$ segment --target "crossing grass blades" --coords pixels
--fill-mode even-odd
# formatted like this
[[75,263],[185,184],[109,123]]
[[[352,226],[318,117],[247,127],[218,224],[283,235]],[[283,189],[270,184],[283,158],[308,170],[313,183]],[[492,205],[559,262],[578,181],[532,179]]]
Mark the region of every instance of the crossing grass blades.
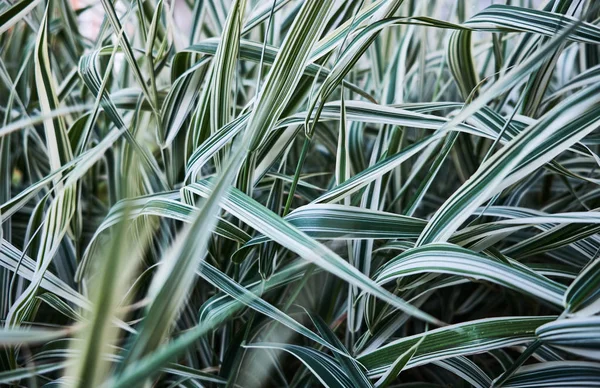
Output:
[[[75,8],[67,0],[14,0],[0,3],[0,345],[0,383],[14,386],[139,387],[307,387],[517,387],[600,386],[600,76],[600,6],[595,0],[506,1],[314,0],[104,0],[88,8]],[[90,35],[90,25],[80,22],[86,12],[101,17],[99,31]]]

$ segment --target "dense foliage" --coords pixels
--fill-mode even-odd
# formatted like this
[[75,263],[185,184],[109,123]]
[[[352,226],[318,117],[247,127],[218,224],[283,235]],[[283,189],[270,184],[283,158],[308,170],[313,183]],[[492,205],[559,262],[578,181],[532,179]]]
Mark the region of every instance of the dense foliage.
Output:
[[[195,386],[465,387],[600,386],[600,160],[600,3],[593,0],[504,1],[338,0],[101,0],[97,6],[79,9],[66,0],[0,1],[0,318],[0,383],[20,386],[65,385],[82,387]],[[97,32],[80,20],[90,11],[102,19]]]

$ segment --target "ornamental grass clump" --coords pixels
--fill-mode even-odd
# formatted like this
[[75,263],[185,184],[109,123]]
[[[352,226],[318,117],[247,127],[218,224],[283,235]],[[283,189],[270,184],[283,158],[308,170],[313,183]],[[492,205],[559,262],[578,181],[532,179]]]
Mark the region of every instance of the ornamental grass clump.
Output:
[[600,3],[593,0],[504,1],[324,0],[102,0],[85,6],[68,0],[17,0],[0,3],[0,346],[0,383],[12,386],[141,387],[310,387],[509,387],[600,386],[600,81]]

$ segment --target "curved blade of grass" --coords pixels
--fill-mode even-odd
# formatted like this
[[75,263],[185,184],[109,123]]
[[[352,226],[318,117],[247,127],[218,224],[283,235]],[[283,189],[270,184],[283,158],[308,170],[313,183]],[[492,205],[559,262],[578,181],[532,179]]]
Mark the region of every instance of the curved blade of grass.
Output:
[[324,387],[356,387],[346,374],[344,370],[330,357],[325,354],[313,349],[296,345],[269,343],[254,343],[244,346],[250,349],[261,349],[278,350],[286,352],[292,355],[302,362],[320,382]]
[[536,330],[536,334],[543,343],[566,351],[577,355],[596,360],[600,360],[600,339],[597,334],[600,329],[600,317],[596,316],[579,318],[569,319],[562,319],[547,323]]
[[400,277],[423,273],[445,273],[478,279],[482,279],[541,298],[557,305],[562,305],[562,299],[565,292],[564,286],[545,277],[540,275],[519,262],[509,259],[508,263],[489,257],[477,254],[467,249],[449,244],[429,244],[422,247],[411,249],[386,263],[377,274],[376,281],[381,284],[391,281]]
[[[380,287],[375,285],[372,280],[350,265],[329,249],[308,236],[284,220],[238,190],[232,189],[228,198],[223,198],[221,206],[227,211],[258,231],[262,233],[309,261],[313,262],[329,272],[388,303],[414,316],[439,326],[440,321],[399,299]],[[186,186],[183,197],[195,194],[205,197],[210,196],[214,189],[212,184],[207,181],[202,181]]]
[[593,108],[600,100],[593,97],[600,91],[599,87],[583,91],[562,102],[547,113],[536,123],[523,131],[480,166],[476,173],[440,207],[418,240],[417,245],[446,241],[473,212],[479,206],[498,192],[516,182],[550,160],[594,130],[600,123],[600,115]]
[[578,315],[594,315],[600,311],[600,259],[597,258],[587,266],[577,277],[571,284],[565,294],[564,301],[564,306],[571,313]]
[[0,15],[0,34],[4,33],[21,20],[37,6],[40,2],[40,0],[22,0],[13,4],[7,9],[3,11]]
[[511,388],[539,387],[558,386],[596,386],[600,384],[600,364],[591,362],[579,361],[555,361],[523,366],[517,370],[515,374],[504,383],[502,387]]
[[407,368],[425,364],[459,355],[469,355],[529,342],[535,338],[535,330],[540,326],[554,319],[552,317],[503,317],[499,318],[489,318],[452,325],[436,329],[423,333],[399,339],[372,351],[360,355],[357,360],[368,368],[370,376],[381,376],[398,356],[409,349],[423,337],[426,337],[411,360],[407,364]]

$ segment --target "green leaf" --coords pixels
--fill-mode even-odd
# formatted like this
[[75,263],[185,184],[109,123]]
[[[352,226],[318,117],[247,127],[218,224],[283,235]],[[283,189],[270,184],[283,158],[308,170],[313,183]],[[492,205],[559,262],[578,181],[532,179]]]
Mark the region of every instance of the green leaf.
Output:
[[337,364],[335,360],[323,353],[310,348],[294,345],[270,343],[255,343],[244,346],[250,349],[262,349],[283,351],[292,355],[302,362],[320,382],[324,387],[355,387],[342,368]]
[[567,386],[576,386],[580,387],[589,386],[597,386],[600,382],[600,364],[591,362],[579,361],[555,361],[524,366],[518,369],[516,373],[502,385],[507,388],[528,387]]
[[40,0],[22,0],[13,4],[9,8],[4,10],[0,15],[0,34],[4,33],[21,20],[37,6],[40,2]]
[[506,262],[475,253],[467,249],[446,243],[444,244],[430,244],[417,248],[411,249],[391,260],[382,267],[376,275],[376,280],[380,285],[401,277],[424,273],[442,273],[463,276],[469,278],[486,280],[545,300],[556,305],[562,305],[562,299],[566,288],[561,284],[553,281],[537,273],[526,266],[514,260],[510,259]]
[[[225,202],[220,205],[226,210],[244,222],[307,260],[313,262],[329,272],[392,305],[416,317],[435,324],[442,323],[435,318],[421,311],[376,285],[373,281],[346,262],[333,252],[288,223],[283,219],[257,203],[234,188],[230,193],[231,198],[224,198]],[[213,185],[206,180],[185,187],[184,197],[194,194],[207,197],[214,192]]]
[[566,351],[581,356],[596,360],[600,360],[600,340],[597,335],[600,325],[600,317],[594,316],[584,318],[562,319],[547,323],[536,330],[536,334],[543,343]]
[[396,380],[398,376],[406,365],[414,355],[418,349],[420,345],[426,337],[424,335],[420,340],[413,345],[405,352],[400,355],[392,364],[389,368],[378,380],[375,384],[375,387],[380,388],[385,388],[395,380]]
[[574,313],[582,316],[593,315],[600,311],[600,260],[598,257],[588,265],[577,277],[571,284],[565,294],[563,305],[568,309],[570,313]]
[[504,317],[500,318],[490,318],[455,324],[396,340],[375,350],[359,355],[357,360],[368,368],[370,377],[381,376],[390,367],[400,354],[404,353],[422,338],[426,337],[405,367],[409,368],[459,355],[470,355],[501,348],[526,343],[535,338],[535,330],[540,326],[554,319],[551,317]]

